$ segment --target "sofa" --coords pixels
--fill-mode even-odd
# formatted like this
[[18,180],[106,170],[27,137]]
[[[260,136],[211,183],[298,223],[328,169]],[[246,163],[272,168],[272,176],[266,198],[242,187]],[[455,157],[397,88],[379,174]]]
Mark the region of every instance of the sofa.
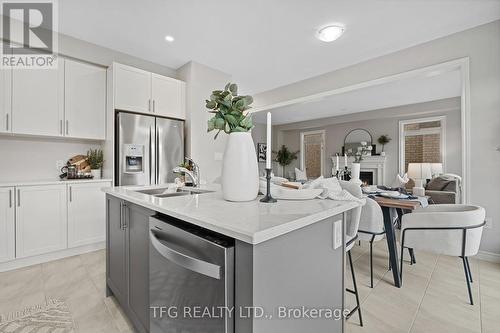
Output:
[[[461,177],[454,175],[443,175],[432,178],[425,187],[425,195],[431,197],[430,202],[436,204],[456,204],[460,203],[460,187]],[[414,185],[414,183],[411,179],[406,186],[407,190],[410,192]]]

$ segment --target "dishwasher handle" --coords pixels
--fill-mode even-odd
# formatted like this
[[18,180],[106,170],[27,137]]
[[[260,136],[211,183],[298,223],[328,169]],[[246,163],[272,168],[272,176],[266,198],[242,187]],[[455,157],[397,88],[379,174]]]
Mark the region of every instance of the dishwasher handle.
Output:
[[176,264],[187,269],[212,278],[217,279],[221,279],[221,267],[217,265],[192,257],[177,251],[165,245],[151,229],[150,232],[150,241],[153,246],[163,257]]

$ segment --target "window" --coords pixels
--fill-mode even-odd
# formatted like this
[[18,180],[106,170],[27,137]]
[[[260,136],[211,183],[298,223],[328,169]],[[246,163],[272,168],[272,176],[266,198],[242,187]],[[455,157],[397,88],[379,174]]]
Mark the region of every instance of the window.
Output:
[[445,115],[439,117],[425,118],[400,121],[399,130],[399,136],[400,162],[399,171],[402,174],[407,172],[409,163],[443,163],[443,169],[445,169],[444,161],[445,151]]

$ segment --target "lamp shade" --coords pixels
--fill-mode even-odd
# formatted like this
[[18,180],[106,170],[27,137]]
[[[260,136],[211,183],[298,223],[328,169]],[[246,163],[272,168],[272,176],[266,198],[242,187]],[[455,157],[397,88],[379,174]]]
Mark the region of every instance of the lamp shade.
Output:
[[443,164],[441,163],[431,163],[431,172],[432,176],[443,174]]
[[413,179],[427,179],[431,178],[431,164],[429,163],[409,163],[408,168],[408,176]]

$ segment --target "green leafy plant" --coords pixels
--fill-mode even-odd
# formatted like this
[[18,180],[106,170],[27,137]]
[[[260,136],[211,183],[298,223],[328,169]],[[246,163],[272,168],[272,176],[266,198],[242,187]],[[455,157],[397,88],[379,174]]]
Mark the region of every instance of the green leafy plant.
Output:
[[253,127],[252,119],[247,110],[251,108],[250,104],[254,103],[252,96],[244,95],[238,96],[238,86],[234,83],[228,83],[224,88],[224,90],[217,90],[213,91],[210,97],[210,100],[206,100],[206,108],[209,109],[208,113],[213,113],[214,115],[208,122],[207,132],[218,130],[214,138],[215,140],[222,130],[227,134],[235,132],[249,132]]
[[272,152],[276,154],[275,161],[279,163],[282,167],[282,176],[284,176],[285,167],[291,164],[293,160],[296,160],[298,155],[299,151],[293,152],[288,149],[285,145],[281,145],[283,146],[276,152]]
[[96,170],[94,169],[99,169],[103,166],[104,160],[103,151],[100,149],[91,149],[87,151],[87,160],[91,168],[91,169]]
[[382,135],[377,139],[378,143],[382,145],[382,151],[384,151],[384,149],[385,145],[389,143],[392,139],[386,134],[387,135]]
[[292,161],[297,159],[297,154],[298,156],[299,151],[293,152],[288,149],[285,145],[282,145],[281,149],[276,152],[275,151],[276,155],[275,161],[279,163],[282,166],[286,166],[292,163]]

